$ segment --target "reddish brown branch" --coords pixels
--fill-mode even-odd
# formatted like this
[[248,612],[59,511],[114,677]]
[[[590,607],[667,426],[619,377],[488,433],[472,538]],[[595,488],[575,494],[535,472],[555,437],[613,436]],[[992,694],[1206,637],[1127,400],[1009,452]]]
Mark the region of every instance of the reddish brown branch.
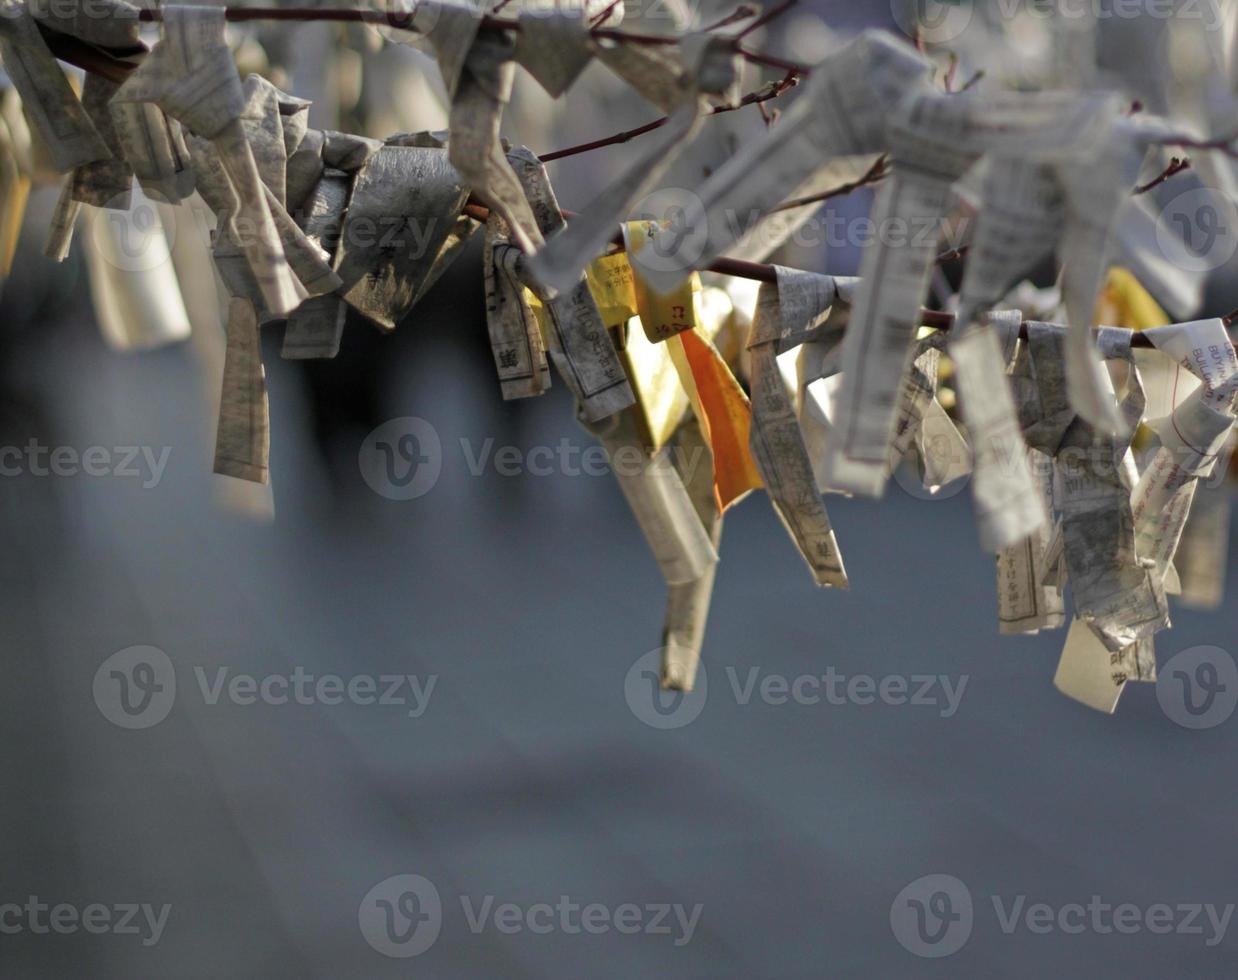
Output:
[[1162,145],[1176,145],[1187,149],[1210,150],[1217,150],[1234,159],[1238,159],[1238,150],[1233,145],[1235,137],[1231,137],[1205,141],[1197,140],[1187,137],[1171,137],[1154,141]]
[[708,26],[700,29],[704,33],[708,33],[713,32],[737,22],[753,16],[758,12],[757,8],[745,4],[740,6],[734,11],[722,19]]
[[846,195],[860,188],[878,182],[888,174],[888,158],[883,154],[874,163],[865,174],[855,180],[819,194],[788,200],[772,210],[779,211],[788,210],[810,204],[820,203],[833,198]]
[[[227,7],[224,16],[230,22],[244,22],[264,20],[302,22],[310,21],[362,23],[403,27],[392,12],[359,8]],[[62,60],[115,81],[123,81],[133,65],[99,49],[57,32],[44,30],[44,34],[55,55]],[[655,45],[674,45],[679,43],[679,37],[640,33],[613,28],[594,26],[590,29],[593,37],[624,43]],[[739,55],[751,63],[775,68],[799,76],[807,76],[811,68],[788,60],[746,50],[736,37],[733,48]],[[520,31],[518,19],[498,17],[492,13],[482,17],[481,27],[486,29]],[[138,11],[138,20],[155,23],[163,18],[160,8],[143,8]],[[615,0],[599,20],[603,19],[623,0]],[[405,21],[412,19],[403,14]]]
[[774,56],[751,51],[736,42],[735,49],[743,58],[751,63],[779,69],[785,72],[799,76],[806,76],[810,74],[810,69],[806,66]]
[[[606,147],[626,143],[632,139],[661,127],[668,122],[669,117],[664,116],[641,126],[596,140],[540,155],[539,159],[543,162],[548,162]],[[747,94],[736,103],[714,107],[709,115],[716,115],[734,111],[750,105],[760,105],[778,97],[795,84],[795,78],[788,78],[776,83],[771,83],[761,89]]]
[[1172,157],[1168,165],[1160,175],[1145,184],[1137,186],[1133,191],[1133,195],[1144,194],[1165,182],[1180,172],[1190,169],[1191,163],[1189,157]]
[[614,10],[622,4],[623,0],[612,0],[612,2],[598,15],[591,20],[590,26],[596,28],[606,21]]
[[954,52],[950,52],[948,66],[943,79],[943,88],[946,93],[952,93],[954,90],[954,83],[959,63],[958,55]]

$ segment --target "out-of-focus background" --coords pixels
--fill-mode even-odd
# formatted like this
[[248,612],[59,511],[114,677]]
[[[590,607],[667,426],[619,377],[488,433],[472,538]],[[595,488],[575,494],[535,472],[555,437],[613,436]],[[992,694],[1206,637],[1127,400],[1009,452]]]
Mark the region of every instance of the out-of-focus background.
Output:
[[[1238,798],[1230,774],[1238,746],[1238,718],[1192,731],[1165,713],[1153,684],[1130,684],[1112,718],[1063,698],[1050,683],[1064,636],[998,637],[993,561],[978,550],[967,489],[930,499],[893,482],[883,501],[828,499],[852,589],[817,591],[761,493],[729,512],[697,692],[656,700],[640,659],[658,647],[665,587],[613,479],[571,465],[590,445],[561,383],[536,401],[501,402],[485,331],[478,247],[469,250],[392,336],[350,322],[339,358],[320,362],[281,361],[279,327],[264,330],[272,422],[270,491],[251,491],[210,473],[220,338],[200,336],[151,352],[116,352],[100,337],[80,248],[59,267],[39,254],[53,189],[36,190],[14,267],[0,298],[0,446],[43,451],[0,482],[5,668],[0,704],[0,977],[672,978],[728,980],[895,976],[1217,977],[1232,974],[1238,930],[1225,911],[1238,902]],[[366,436],[383,422],[421,418],[439,440],[441,469],[431,490],[405,502],[373,492],[358,462]],[[754,46],[811,62],[829,50],[835,32],[900,23],[887,5],[813,2],[754,37]],[[528,93],[507,118],[508,136],[548,150],[646,120],[649,108],[617,95],[607,110],[570,110],[547,125]],[[907,886],[928,905],[944,889],[956,911],[971,901],[970,933],[944,958],[920,957],[891,925],[891,906]],[[1238,654],[1238,550],[1231,530],[1227,586],[1217,610],[1174,609],[1174,629],[1157,637],[1160,661],[1201,644]],[[624,159],[625,148],[551,167],[564,206],[580,207]],[[412,88],[365,125],[393,130],[435,126],[433,98]],[[300,95],[325,77],[306,60],[343,40],[334,27],[265,38],[302,54]],[[714,165],[762,121],[740,112],[721,120],[694,167]],[[1132,52],[1113,58],[1153,110],[1182,83],[1143,72]],[[407,48],[356,55],[391,70],[392,85],[429,85]],[[1221,265],[1182,317],[1238,306]],[[783,262],[854,273],[854,249],[784,251]],[[1056,918],[1073,903],[1136,906],[1140,928],[1115,931],[1111,912]],[[39,475],[58,447],[95,462],[71,475]],[[972,25],[955,46],[982,68],[993,40]],[[97,915],[98,934],[49,913],[64,904]],[[128,671],[130,714],[118,709],[108,663]],[[810,681],[825,674],[852,693],[834,703]],[[834,205],[846,216],[868,209],[864,191]],[[1091,40],[1110,56],[1126,42],[1105,30]],[[1148,927],[1149,909],[1169,906],[1169,931]],[[917,703],[870,697],[882,683]],[[365,101],[320,110],[356,117]],[[683,12],[706,24],[726,8]],[[296,677],[316,692],[297,701]],[[1051,918],[1025,917],[1040,902]]]

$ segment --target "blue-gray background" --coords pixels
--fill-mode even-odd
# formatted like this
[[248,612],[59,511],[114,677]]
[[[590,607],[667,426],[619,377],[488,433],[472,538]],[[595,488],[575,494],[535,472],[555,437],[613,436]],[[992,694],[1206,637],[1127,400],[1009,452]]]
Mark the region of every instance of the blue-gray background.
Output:
[[[892,487],[882,502],[828,499],[853,589],[818,592],[760,493],[728,514],[704,655],[709,692],[699,718],[677,731],[655,731],[629,709],[623,683],[635,660],[658,645],[665,589],[611,477],[471,475],[460,446],[588,446],[561,384],[535,403],[502,404],[484,337],[477,255],[468,256],[393,337],[352,323],[338,361],[298,366],[278,360],[279,328],[267,330],[276,522],[267,526],[217,508],[209,469],[213,428],[200,365],[187,347],[126,356],[105,349],[91,320],[77,257],[57,270],[38,255],[35,228],[0,302],[0,445],[171,447],[164,478],[148,490],[135,478],[0,477],[5,672],[0,687],[0,902],[172,905],[160,943],[145,949],[136,936],[0,934],[0,978],[205,978],[673,978],[677,980],[816,980],[823,977],[1232,977],[1238,927],[1212,948],[1202,935],[1003,933],[990,896],[1030,903],[1238,904],[1238,716],[1209,731],[1186,731],[1161,713],[1152,685],[1131,685],[1111,718],[1059,696],[1051,681],[1064,634],[1001,638],[996,631],[993,562],[977,549],[968,493],[926,502]],[[565,894],[578,903],[703,906],[692,942],[676,947],[673,936],[472,933],[460,902],[555,903]],[[398,706],[205,703],[193,669],[258,676],[293,673],[438,677],[423,717]],[[948,676],[967,685],[953,717],[932,706],[737,703],[727,673]],[[374,425],[412,415],[434,425],[445,449],[440,482],[421,499],[396,503],[368,490],[356,465],[359,446]],[[112,653],[135,644],[162,648],[175,664],[179,695],[166,721],[134,732],[110,724],[91,695],[97,669]],[[442,935],[413,960],[388,959],[365,943],[357,912],[374,885],[402,873],[430,878],[443,900]],[[890,903],[908,883],[933,872],[957,877],[976,905],[971,939],[951,957],[915,958],[891,932]],[[1238,564],[1232,557],[1225,606],[1211,614],[1177,609],[1159,659],[1201,643],[1238,651]],[[885,2],[805,4],[842,30],[889,20]],[[578,207],[599,181],[587,165],[556,169],[566,206]],[[581,140],[629,123],[592,117]],[[854,272],[855,254],[830,256],[829,271]],[[1120,64],[1143,63],[1121,45]]]

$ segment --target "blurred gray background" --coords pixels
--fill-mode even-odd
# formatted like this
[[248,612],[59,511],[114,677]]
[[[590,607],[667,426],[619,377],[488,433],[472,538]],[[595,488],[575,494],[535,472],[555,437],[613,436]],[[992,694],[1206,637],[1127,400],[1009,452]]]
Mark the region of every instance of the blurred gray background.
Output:
[[[1163,714],[1152,685],[1130,685],[1112,718],[1058,695],[1051,682],[1064,634],[998,637],[992,560],[978,549],[967,492],[924,501],[892,484],[881,502],[828,499],[853,589],[818,592],[761,493],[729,513],[703,659],[707,688],[696,720],[670,731],[644,723],[657,712],[624,696],[632,665],[658,646],[665,587],[611,476],[471,474],[463,447],[589,447],[561,382],[539,401],[503,404],[486,340],[477,248],[464,257],[394,336],[351,323],[337,361],[296,365],[279,359],[280,327],[266,329],[275,522],[254,520],[211,474],[213,377],[191,345],[132,355],[106,349],[91,318],[80,255],[58,269],[37,255],[44,220],[36,216],[0,303],[0,447],[144,447],[169,457],[161,477],[0,477],[7,668],[0,692],[0,978],[546,978],[718,980],[816,980],[822,977],[1221,977],[1235,974],[1238,925],[1215,944],[1205,914],[1198,933],[1005,931],[995,905],[1162,904],[1238,903],[1237,717],[1206,731],[1185,730]],[[198,679],[225,677],[413,675],[430,691],[425,713],[410,718],[409,705],[210,702]],[[558,903],[562,895],[579,904],[701,907],[688,943],[672,914],[661,932],[595,934],[471,929],[466,907]],[[755,677],[944,675],[961,696],[955,713],[937,705],[771,703],[735,694]],[[357,460],[373,427],[403,415],[425,419],[441,437],[442,474],[429,494],[401,503],[370,491]],[[904,888],[928,874],[953,875],[970,893],[975,917],[963,947],[940,960],[913,956],[891,930],[891,907]],[[139,644],[164,651],[176,676],[176,700],[160,723],[130,731],[108,721],[95,696],[96,676],[112,654]],[[390,958],[370,945],[385,881],[404,874],[428,878],[442,903],[439,938],[416,958]],[[4,931],[31,897],[46,904],[171,907],[157,943],[141,935]],[[1201,643],[1238,653],[1238,561],[1232,533],[1229,585],[1220,611],[1175,610],[1173,629],[1157,638],[1160,661]],[[580,207],[601,181],[601,163],[554,169],[566,207]],[[890,19],[885,4],[814,4],[840,31]],[[648,119],[648,106],[625,116],[576,115],[563,145]],[[828,42],[796,23],[780,48],[808,61]],[[854,253],[818,258],[833,272],[854,272]],[[846,214],[863,213],[861,197],[837,205]]]

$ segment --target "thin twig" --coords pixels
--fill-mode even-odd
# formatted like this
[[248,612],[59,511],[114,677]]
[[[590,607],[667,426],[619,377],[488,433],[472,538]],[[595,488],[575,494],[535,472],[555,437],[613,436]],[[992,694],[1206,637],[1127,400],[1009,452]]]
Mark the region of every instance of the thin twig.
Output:
[[746,60],[753,64],[776,68],[785,72],[792,73],[798,76],[807,77],[810,73],[809,67],[778,57],[749,50],[737,42],[735,48],[737,53]]
[[758,8],[744,4],[722,19],[708,26],[701,29],[702,33],[710,33],[718,30],[724,27],[753,16],[758,12]]
[[965,257],[970,248],[970,245],[964,245],[941,253],[935,258],[935,263],[939,265]]
[[[706,271],[773,284],[777,283],[776,267],[772,265],[726,257],[720,257],[706,267]],[[943,331],[949,331],[955,324],[956,317],[952,312],[923,309],[919,311],[918,324]],[[465,205],[463,211],[476,220],[485,222],[489,216],[489,210],[483,205],[470,202]],[[1131,346],[1137,348],[1153,348],[1152,342],[1143,334],[1136,331],[1131,334]],[[611,245],[622,251],[626,249],[621,231],[611,239]],[[1238,317],[1238,309],[1222,319],[1227,327]],[[564,218],[570,220],[578,216],[573,211],[561,211]],[[1020,326],[1019,337],[1027,340],[1027,329],[1025,323]]]
[[1153,141],[1161,145],[1174,145],[1186,149],[1209,150],[1217,150],[1234,159],[1238,159],[1238,150],[1233,145],[1236,137],[1232,136],[1213,140],[1203,141],[1187,137],[1176,136]]
[[606,21],[614,10],[622,4],[623,0],[614,0],[598,15],[594,17],[590,23],[591,28],[596,28]]
[[[669,117],[664,116],[646,124],[596,140],[540,155],[539,158],[543,163],[587,152],[609,146],[622,144],[661,127],[668,122]],[[796,80],[790,76],[778,82],[768,84],[760,89],[750,93],[734,103],[713,108],[710,115],[716,115],[734,111],[750,105],[760,105],[778,97],[795,84]]]
[[965,93],[969,90],[985,77],[985,70],[979,69],[957,90],[957,94]]
[[949,63],[943,79],[943,87],[946,93],[951,93],[953,90],[953,86],[959,63],[958,55],[952,51],[949,54]]
[[1175,156],[1171,158],[1166,168],[1155,178],[1145,184],[1137,186],[1131,194],[1135,195],[1144,194],[1165,182],[1177,174],[1191,168],[1191,160],[1187,157],[1179,158]]
[[[233,22],[258,21],[340,21],[352,24],[390,24],[390,11],[363,9],[335,9],[331,7],[224,7],[224,19]],[[135,66],[134,62],[120,60],[115,54],[41,26],[43,36],[58,59],[117,82],[123,82]],[[592,26],[592,37],[634,45],[678,45],[679,37],[619,30],[614,27]],[[746,61],[804,77],[812,70],[805,65],[747,49],[735,37],[734,50]],[[499,17],[489,14],[482,17],[481,27],[495,31],[520,31],[520,21],[509,17]],[[137,20],[148,22],[162,21],[163,13],[160,7],[142,7],[137,13]],[[600,18],[604,20],[623,0],[614,0]]]
[[788,210],[810,204],[820,203],[830,199],[848,194],[859,188],[876,183],[887,175],[888,158],[883,154],[874,163],[865,174],[853,181],[844,184],[819,194],[794,199],[784,202],[772,210],[779,211]]

